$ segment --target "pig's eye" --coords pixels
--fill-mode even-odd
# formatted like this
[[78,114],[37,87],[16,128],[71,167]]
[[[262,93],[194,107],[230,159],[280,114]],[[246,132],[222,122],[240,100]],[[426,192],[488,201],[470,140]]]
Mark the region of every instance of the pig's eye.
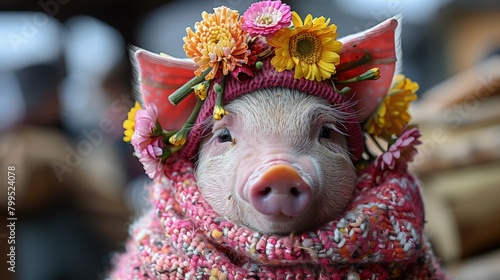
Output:
[[230,142],[232,141],[232,137],[231,134],[227,128],[223,128],[218,137],[219,142],[223,143],[224,142]]
[[332,129],[331,128],[326,126],[322,126],[320,133],[320,138],[326,138],[328,139],[332,137],[333,135]]

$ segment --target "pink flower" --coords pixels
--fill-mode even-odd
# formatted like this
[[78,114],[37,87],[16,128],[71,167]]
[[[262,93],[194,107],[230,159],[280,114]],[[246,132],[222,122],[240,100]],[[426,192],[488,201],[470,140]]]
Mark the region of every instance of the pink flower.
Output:
[[154,139],[148,136],[145,137],[137,133],[132,134],[131,143],[133,146],[136,154],[140,154]]
[[156,122],[158,117],[158,110],[155,104],[150,104],[146,105],[145,109],[139,110],[136,112],[135,123],[136,121],[135,128],[135,132],[143,136],[152,136],[153,130],[156,126]]
[[158,114],[158,110],[155,104],[147,104],[145,108],[137,111],[135,118],[135,130],[133,136],[132,134],[131,143],[134,147],[136,151],[136,154],[140,154],[151,142],[155,140],[158,135],[155,135],[156,129]]
[[409,129],[403,129],[403,131],[396,141],[390,146],[389,150],[381,155],[376,159],[374,163],[376,167],[380,168],[380,170],[386,170],[388,169],[393,170],[397,168],[406,169],[408,165],[408,163],[412,161],[417,152],[415,146],[422,143],[418,140],[421,134],[418,128],[413,128]]
[[136,151],[136,154],[139,158],[139,160],[143,165],[146,174],[153,180],[157,178],[162,174],[164,167],[162,161],[161,156],[163,152],[162,148],[163,144],[161,138],[157,138],[148,144],[145,149],[143,149],[138,155]]
[[242,28],[250,34],[251,36],[258,35],[270,36],[279,29],[290,26],[292,14],[289,6],[278,1],[263,1],[254,3],[249,7],[243,15],[243,23]]

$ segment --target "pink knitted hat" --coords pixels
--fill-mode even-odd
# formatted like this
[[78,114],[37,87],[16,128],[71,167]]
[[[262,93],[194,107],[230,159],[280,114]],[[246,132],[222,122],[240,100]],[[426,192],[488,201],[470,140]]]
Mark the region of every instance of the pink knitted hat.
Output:
[[[283,88],[296,89],[300,91],[326,99],[332,104],[343,104],[346,100],[346,96],[340,94],[334,91],[331,83],[326,81],[321,82],[311,81],[304,79],[294,79],[294,72],[289,70],[278,73],[270,63],[270,58],[263,61],[263,65],[261,70],[255,72],[255,76],[247,81],[241,82],[231,77],[228,77],[224,93],[224,102],[227,103],[240,96],[259,89],[270,88]],[[180,153],[190,158],[196,155],[200,140],[203,135],[203,123],[206,118],[212,117],[217,95],[214,91],[213,84],[208,93],[208,97],[200,111],[198,117],[183,149]],[[350,113],[351,119],[346,120],[342,127],[349,136],[348,141],[350,151],[353,156],[354,162],[360,158],[363,151],[363,140],[361,128],[359,122],[355,117],[352,106],[345,106],[345,111]],[[219,82],[220,78],[214,82]]]

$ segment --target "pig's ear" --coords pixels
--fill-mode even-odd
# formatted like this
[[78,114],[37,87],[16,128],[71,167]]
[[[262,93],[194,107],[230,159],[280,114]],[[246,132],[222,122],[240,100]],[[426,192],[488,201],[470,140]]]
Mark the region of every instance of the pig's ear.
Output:
[[395,72],[399,72],[399,66],[401,62],[400,39],[400,27],[401,17],[397,16],[389,19],[365,31],[358,33],[339,39],[343,44],[342,51],[340,54],[340,63],[337,68],[338,72],[337,76],[339,80],[343,80],[351,78],[361,74],[372,68],[377,67],[380,69],[380,78],[376,80],[372,80],[349,83],[347,86],[351,88],[347,98],[356,102],[354,109],[359,112],[358,119],[362,121],[366,120],[376,109],[383,98],[387,93],[391,85]]
[[159,114],[159,122],[165,130],[176,130],[181,128],[188,118],[196,103],[196,98],[194,94],[191,94],[179,104],[175,106],[168,100],[168,96],[195,76],[193,71],[197,69],[197,65],[192,60],[175,58],[170,56],[157,54],[141,49],[134,49],[135,65],[135,73],[137,84],[139,90],[137,98],[140,102],[143,108],[147,103],[153,103],[157,106]]

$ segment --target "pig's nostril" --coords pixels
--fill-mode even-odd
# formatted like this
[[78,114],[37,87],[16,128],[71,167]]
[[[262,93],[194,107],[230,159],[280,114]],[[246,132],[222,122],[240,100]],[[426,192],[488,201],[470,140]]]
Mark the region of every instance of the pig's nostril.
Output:
[[266,186],[263,190],[260,191],[260,193],[262,196],[266,196],[271,192],[271,188],[270,186]]
[[[271,186],[266,186],[266,187],[262,189],[259,193],[262,197],[264,197],[268,195],[272,192],[272,190]],[[292,187],[291,189],[290,187],[290,194],[294,197],[296,197],[300,195],[301,194],[300,190],[296,187]]]

